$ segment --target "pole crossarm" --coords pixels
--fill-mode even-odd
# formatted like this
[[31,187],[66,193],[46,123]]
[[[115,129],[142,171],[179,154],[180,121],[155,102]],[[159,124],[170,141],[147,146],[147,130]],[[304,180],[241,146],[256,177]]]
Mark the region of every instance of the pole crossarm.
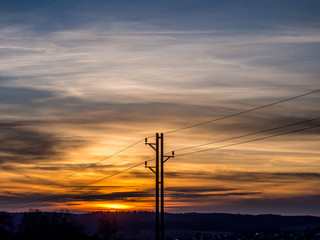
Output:
[[174,151],[172,151],[172,155],[170,156],[164,155],[163,157],[167,159],[163,160],[163,164],[164,163],[170,159],[170,158],[174,158]]
[[148,143],[147,140],[149,139],[145,138],[145,145],[149,145],[154,151],[157,151],[157,148],[154,146],[157,146],[157,143]]
[[157,167],[153,166],[152,167],[147,165],[148,161],[145,161],[145,168],[149,168],[155,175],[156,173],[157,172],[153,169]]
[[151,167],[147,167],[155,174],[156,174],[156,171]]

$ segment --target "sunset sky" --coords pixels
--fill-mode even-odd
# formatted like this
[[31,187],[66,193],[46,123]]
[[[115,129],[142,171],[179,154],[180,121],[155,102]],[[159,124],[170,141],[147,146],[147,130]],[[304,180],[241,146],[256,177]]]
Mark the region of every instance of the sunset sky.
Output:
[[[205,212],[299,214],[320,215],[320,128],[311,128],[320,125],[320,91],[265,108],[184,130],[171,132],[177,129],[230,115],[320,89],[320,2],[316,0],[242,0],[165,0],[161,1],[145,0],[37,0],[0,0],[0,211],[23,211],[33,208],[45,210],[69,209],[76,212],[100,210],[154,210],[154,175],[142,164],[115,176],[107,177],[154,158],[154,151],[143,143],[147,136],[152,143],[155,133],[165,133],[165,152],[176,150],[176,157],[165,163],[166,212]],[[216,148],[305,128],[310,129],[272,138],[187,155],[183,154],[210,148]],[[178,149],[234,138],[234,139],[190,149]],[[271,129],[279,129],[241,138],[234,137]],[[116,155],[112,155],[141,140],[142,141]]]

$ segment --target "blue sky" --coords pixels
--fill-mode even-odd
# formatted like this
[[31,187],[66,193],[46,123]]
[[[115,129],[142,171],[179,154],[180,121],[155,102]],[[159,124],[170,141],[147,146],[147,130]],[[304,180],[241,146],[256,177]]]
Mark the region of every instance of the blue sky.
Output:
[[[22,201],[48,192],[29,192],[52,179],[58,179],[84,166],[111,154],[133,142],[159,131],[163,132],[319,89],[320,5],[317,1],[99,1],[0,1],[0,110],[1,138],[0,157],[1,182],[9,186],[0,193],[5,209],[19,209]],[[252,213],[320,214],[320,210],[316,203],[318,198],[317,187],[319,176],[319,132],[314,130],[266,143],[241,147],[229,151],[198,155],[168,164],[169,190],[168,211],[220,211]],[[169,137],[166,148],[175,149],[299,121],[319,117],[319,93],[298,100],[213,125],[208,125]],[[108,201],[113,195],[146,192],[146,197],[136,209],[150,208],[153,202],[150,197],[152,178],[141,169],[105,184],[119,187],[106,191],[103,187],[84,193],[94,202],[96,195],[103,194]],[[98,167],[73,177],[47,191],[58,191],[71,185],[81,185],[151,157],[143,145],[120,157]],[[193,194],[182,196],[178,192],[191,182],[190,191],[204,188],[202,201]],[[51,209],[61,206],[54,202],[45,202],[42,206]],[[214,194],[216,187],[226,186],[221,193]],[[296,202],[304,202],[313,208],[307,209]],[[186,176],[177,174],[179,169],[187,171]],[[83,206],[76,199],[70,206]],[[125,179],[133,177],[136,182],[127,183]],[[246,173],[253,178],[242,178]],[[204,179],[197,177],[203,172]],[[182,166],[185,160],[189,166]],[[233,196],[243,196],[239,200]]]

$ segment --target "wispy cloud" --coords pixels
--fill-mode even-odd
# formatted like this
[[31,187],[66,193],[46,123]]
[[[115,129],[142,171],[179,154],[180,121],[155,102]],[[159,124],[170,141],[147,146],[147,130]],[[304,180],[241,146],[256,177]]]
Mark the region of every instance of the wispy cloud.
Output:
[[[126,146],[157,131],[162,132],[224,116],[320,88],[319,75],[319,3],[312,1],[305,3],[298,1],[274,1],[254,3],[246,0],[240,4],[236,1],[220,2],[203,0],[182,2],[130,1],[78,1],[70,0],[47,3],[36,1],[19,1],[3,3],[0,12],[0,141],[0,181],[8,183],[5,190],[17,194],[42,183],[47,184],[53,179],[58,179],[107,157]],[[166,176],[173,184],[168,186],[168,193],[187,202],[193,198],[204,197],[205,207],[216,199],[250,198],[254,199],[283,190],[280,185],[285,184],[290,194],[296,194],[306,183],[312,183],[312,189],[304,194],[313,195],[315,191],[314,182],[318,180],[319,130],[313,129],[292,135],[257,143],[248,144],[188,157],[171,159],[166,166]],[[232,137],[319,117],[319,94],[314,94],[300,99],[212,124],[165,136],[167,151]],[[153,157],[153,153],[140,144],[126,152],[42,190],[57,192],[60,187],[83,186]],[[85,201],[97,199],[118,200],[126,195],[149,197],[150,191],[143,196],[141,188],[147,189],[153,184],[151,176],[142,167],[118,178],[118,186],[122,185],[122,195],[110,188],[90,193]],[[135,184],[139,186],[134,194],[127,189]],[[188,180],[198,186],[182,187]],[[204,180],[211,182],[209,187],[202,185]],[[235,143],[239,140],[233,139],[224,144]],[[219,143],[207,147],[221,146],[225,143]],[[108,184],[116,186],[110,177]],[[217,187],[211,187],[213,182],[218,182]],[[300,126],[312,126],[312,122]],[[263,132],[259,137],[269,135]],[[276,129],[273,134],[282,132]],[[60,199],[66,202],[69,197]],[[288,129],[297,129],[299,125]]]

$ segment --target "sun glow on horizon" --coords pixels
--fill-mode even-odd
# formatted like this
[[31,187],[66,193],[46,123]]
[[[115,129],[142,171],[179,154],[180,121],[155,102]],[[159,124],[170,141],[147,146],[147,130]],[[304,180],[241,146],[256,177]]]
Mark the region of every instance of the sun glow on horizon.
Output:
[[123,210],[133,208],[133,206],[125,205],[126,204],[112,203],[101,203],[97,204],[94,204],[95,207],[103,208],[107,209],[116,210]]

